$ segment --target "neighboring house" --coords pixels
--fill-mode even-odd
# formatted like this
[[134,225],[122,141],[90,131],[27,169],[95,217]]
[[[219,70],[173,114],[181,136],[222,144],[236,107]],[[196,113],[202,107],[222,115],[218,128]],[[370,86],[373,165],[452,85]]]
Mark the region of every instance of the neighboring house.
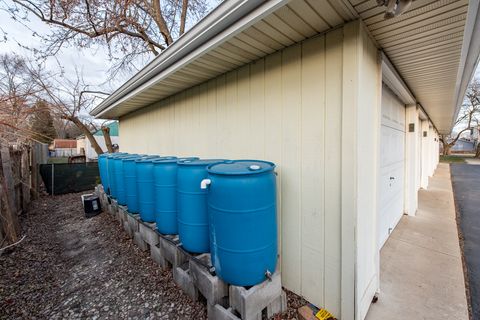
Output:
[[450,150],[455,153],[455,152],[464,153],[473,153],[475,152],[476,142],[463,139],[459,139],[453,146]]
[[52,143],[50,144],[49,148],[50,156],[53,157],[66,157],[73,156],[77,155],[77,142],[76,140],[64,139],[54,139]]
[[377,7],[377,1],[270,0],[227,0],[176,41],[90,113],[99,118],[118,119],[122,132],[122,152],[237,159],[264,159],[276,162],[278,175],[279,255],[283,286],[304,297],[315,305],[325,307],[341,320],[364,319],[375,294],[380,292],[379,251],[404,213],[415,217],[419,188],[426,188],[438,162],[438,133],[449,133],[476,65],[479,52],[480,32],[473,32],[479,25],[478,1],[414,1],[408,12],[393,19],[384,20],[385,7]]
[[[82,135],[77,138],[77,150],[78,154],[85,154],[87,161],[98,159],[98,155],[92,146],[90,142],[85,136],[86,135]],[[110,135],[112,144],[117,145],[119,144],[119,129],[118,122],[116,121],[107,125],[110,129]],[[107,152],[107,149],[105,141],[102,130],[98,130],[93,133],[95,139],[104,152]]]

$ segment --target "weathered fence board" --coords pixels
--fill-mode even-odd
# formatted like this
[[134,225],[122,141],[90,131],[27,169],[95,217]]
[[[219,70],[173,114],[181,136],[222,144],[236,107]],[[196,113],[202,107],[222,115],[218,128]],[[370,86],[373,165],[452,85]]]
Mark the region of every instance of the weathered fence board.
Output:
[[[9,243],[17,241],[21,230],[19,220],[19,215],[28,208],[32,195],[35,197],[38,195],[40,181],[38,171],[38,162],[43,162],[45,145],[36,144],[13,148],[6,145],[0,145],[0,246],[6,242]],[[35,190],[30,188],[35,183]],[[38,151],[36,156],[34,151]]]

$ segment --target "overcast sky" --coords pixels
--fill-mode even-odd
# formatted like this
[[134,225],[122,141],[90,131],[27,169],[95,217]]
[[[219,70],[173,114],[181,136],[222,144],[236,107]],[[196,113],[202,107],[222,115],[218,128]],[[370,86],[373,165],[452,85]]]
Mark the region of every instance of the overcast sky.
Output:
[[[111,65],[108,59],[107,51],[101,47],[94,49],[87,48],[81,49],[70,46],[65,46],[60,51],[55,58],[49,58],[46,63],[46,67],[50,69],[58,69],[59,65],[62,66],[67,76],[75,77],[75,68],[81,70],[86,84],[97,86],[105,83],[108,76],[107,72]],[[51,28],[32,14],[28,15],[29,21],[23,22],[26,26],[19,22],[12,19],[9,13],[2,10],[0,10],[0,42],[0,54],[13,52],[23,56],[33,57],[33,52],[22,47],[36,48],[40,49],[42,45],[40,37],[35,35],[35,32],[44,35],[50,32]],[[111,92],[130,78],[134,74],[122,74],[102,87],[103,91]],[[0,0],[0,8],[5,7],[12,4],[11,0]],[[208,0],[211,9],[219,4],[219,0]],[[4,34],[7,38],[2,41]],[[151,60],[152,55],[146,57]],[[149,63],[146,59],[143,64]]]
[[[94,86],[104,83],[107,78],[107,72],[110,66],[108,59],[107,53],[103,48],[93,49],[81,49],[68,46],[64,46],[60,51],[55,58],[52,57],[47,60],[46,65],[48,69],[58,69],[60,64],[63,68],[66,75],[75,76],[75,67],[82,71],[85,82]],[[13,20],[7,12],[0,10],[0,34],[2,37],[5,32],[6,40],[0,43],[0,53],[9,53],[13,52],[23,56],[33,57],[33,52],[22,47],[36,48],[41,49],[42,45],[40,37],[35,35],[32,29],[39,34],[47,34],[51,31],[49,26],[32,15],[29,15],[29,22],[24,22],[28,27],[17,21]],[[105,90],[111,91],[128,79],[128,75],[121,75],[114,81],[105,87]]]

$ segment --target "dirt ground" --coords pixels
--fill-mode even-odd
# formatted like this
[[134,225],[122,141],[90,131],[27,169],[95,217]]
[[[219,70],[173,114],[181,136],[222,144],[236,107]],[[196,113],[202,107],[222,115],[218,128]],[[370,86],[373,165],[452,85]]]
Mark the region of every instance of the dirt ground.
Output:
[[[90,219],[84,219],[79,193],[60,196],[44,196],[32,203],[28,212],[23,218],[22,225],[26,238],[16,247],[9,249],[0,256],[0,319],[77,319],[81,318],[100,319],[206,319],[206,307],[201,303],[192,301],[174,284],[170,270],[162,272],[149,256],[148,252],[142,252],[131,241],[113,218],[105,213]],[[304,305],[305,301],[292,293],[288,292],[289,311],[274,319],[296,319],[296,308]]]

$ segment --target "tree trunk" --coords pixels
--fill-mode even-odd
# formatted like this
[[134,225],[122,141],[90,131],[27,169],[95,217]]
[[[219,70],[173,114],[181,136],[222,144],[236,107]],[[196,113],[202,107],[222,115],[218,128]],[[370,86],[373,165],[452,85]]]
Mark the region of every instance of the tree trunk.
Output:
[[99,145],[95,138],[88,128],[75,116],[70,116],[66,119],[74,123],[85,135],[90,142],[96,153],[99,155],[104,153],[102,149]]
[[443,154],[444,156],[452,154],[451,153],[451,147],[453,147],[449,144],[447,144],[443,146]]
[[102,130],[106,145],[107,149],[109,153],[113,153],[114,152],[112,143],[110,133],[110,128],[106,126],[102,126],[101,130]]
[[475,158],[480,158],[480,142],[477,143]]
[[184,34],[185,30],[186,21],[187,17],[188,5],[188,0],[183,0],[182,3],[181,15],[180,24],[180,29],[179,34],[182,35]]
[[442,144],[442,148],[443,150],[442,155],[446,156],[451,154],[451,149],[454,144],[454,143],[449,142],[451,143],[446,142],[446,139],[440,139],[440,141]]

